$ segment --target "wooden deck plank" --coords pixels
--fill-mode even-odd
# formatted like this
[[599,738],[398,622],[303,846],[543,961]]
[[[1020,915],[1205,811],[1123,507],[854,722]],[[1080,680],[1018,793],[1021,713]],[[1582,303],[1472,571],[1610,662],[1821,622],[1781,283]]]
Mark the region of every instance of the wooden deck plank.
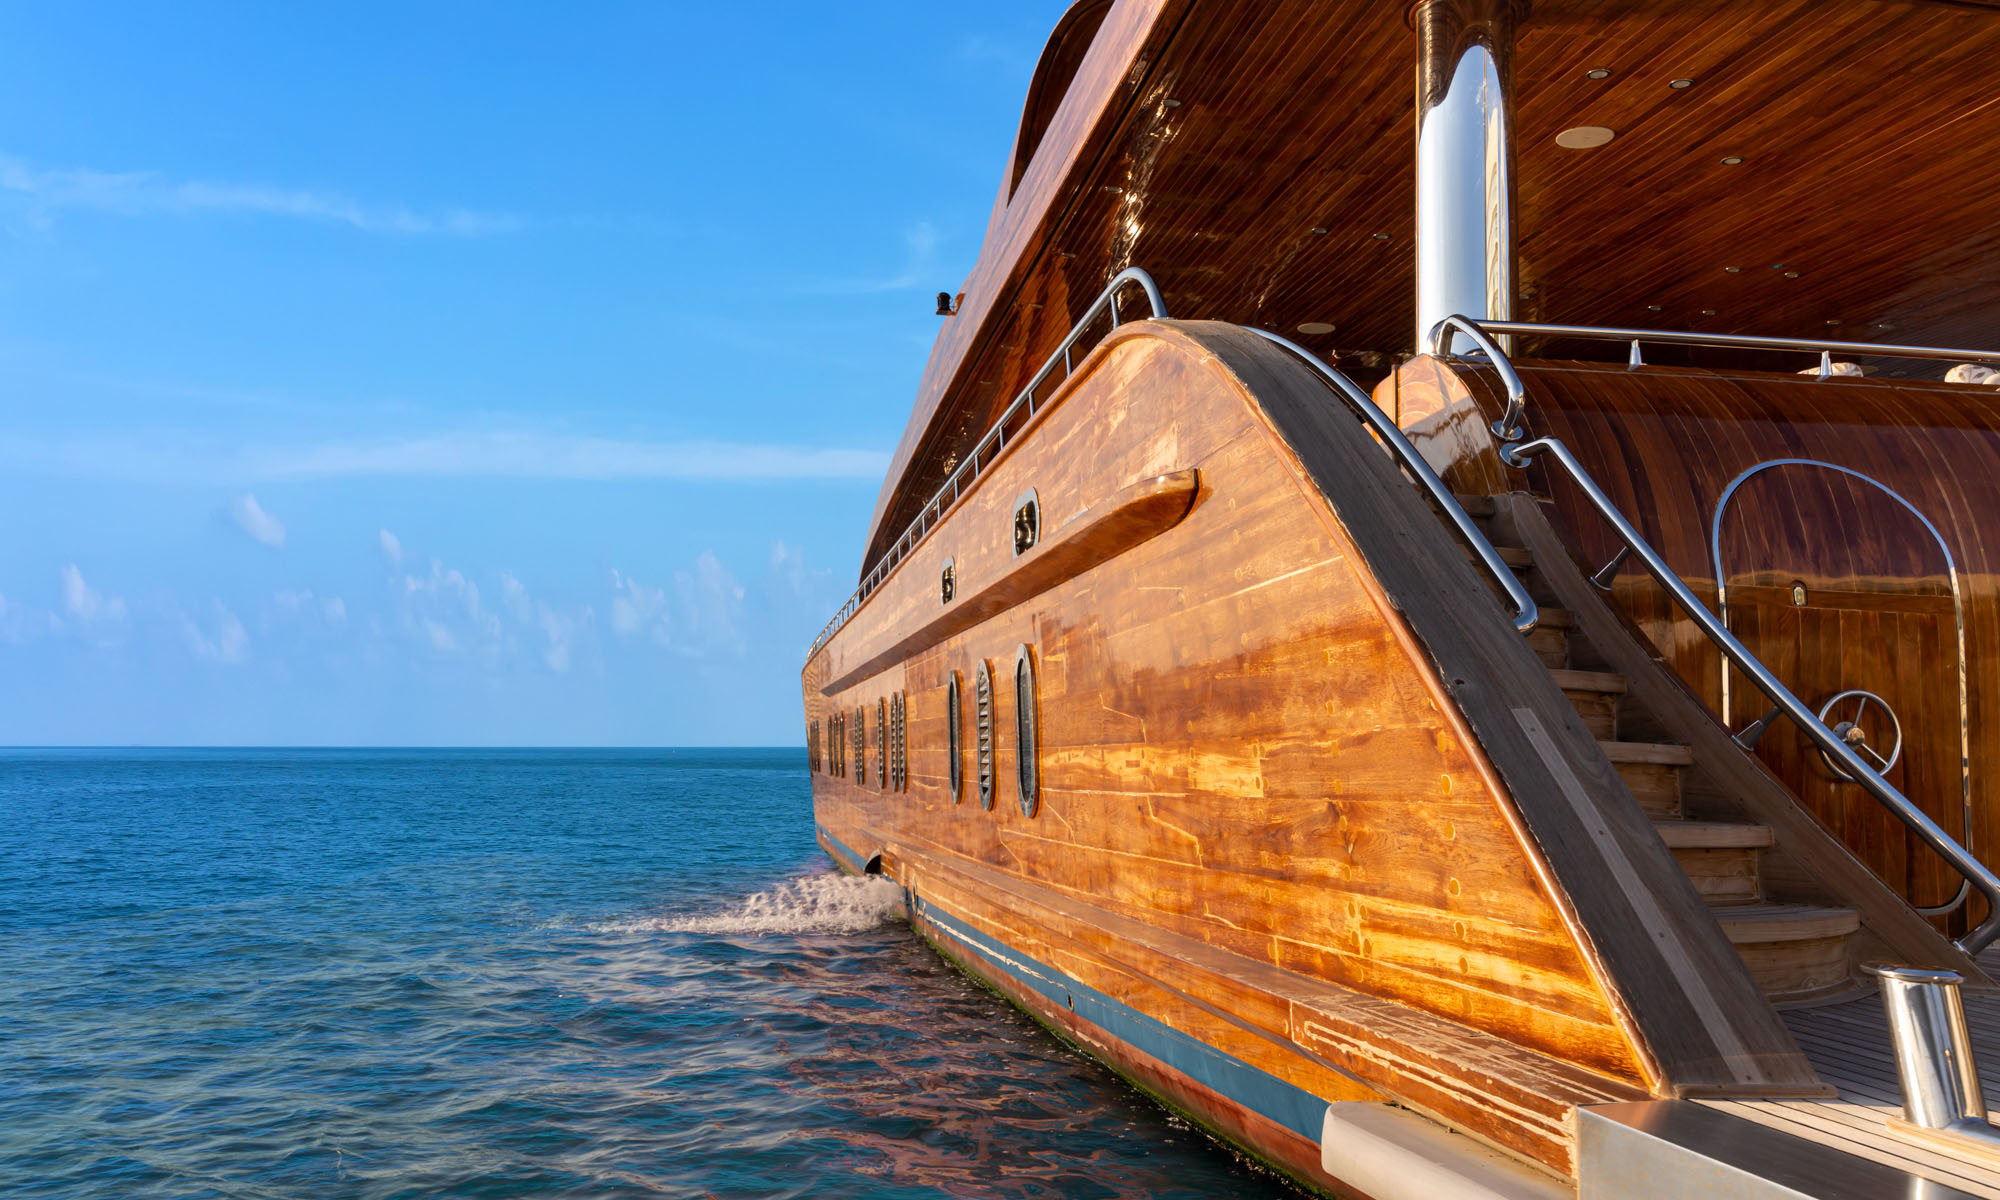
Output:
[[[2000,1200],[2000,1170],[1906,1138],[1892,1131],[1886,1121],[1901,1114],[1901,1088],[1879,996],[1867,995],[1844,1003],[1789,1011],[1783,1016],[1795,1039],[1825,1081],[1840,1091],[1837,1100],[1707,1101],[1722,1111],[1979,1195]],[[1968,995],[1964,999],[1982,1081],[1989,1096],[2000,1096],[2000,996]],[[2000,966],[2000,953],[1982,955],[1982,965],[1990,971]]]

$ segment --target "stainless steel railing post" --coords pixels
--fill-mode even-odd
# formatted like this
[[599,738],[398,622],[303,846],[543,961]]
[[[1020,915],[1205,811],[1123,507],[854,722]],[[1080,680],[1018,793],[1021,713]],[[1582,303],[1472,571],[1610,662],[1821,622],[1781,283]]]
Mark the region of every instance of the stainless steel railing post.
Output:
[[1864,969],[1878,977],[1901,1087],[1905,1122],[1921,1130],[1967,1138],[1989,1146],[2000,1146],[2000,1133],[1989,1122],[1960,990],[1962,978],[1957,972],[1871,964]]

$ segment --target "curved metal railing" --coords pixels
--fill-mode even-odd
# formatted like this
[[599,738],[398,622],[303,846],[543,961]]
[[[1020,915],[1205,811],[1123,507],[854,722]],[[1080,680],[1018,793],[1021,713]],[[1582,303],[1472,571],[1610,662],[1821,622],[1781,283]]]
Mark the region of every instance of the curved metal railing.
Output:
[[1487,356],[1501,376],[1508,393],[1508,409],[1493,431],[1509,442],[1524,436],[1525,390],[1517,373],[1493,340],[1494,336],[1528,335],[1625,342],[1630,345],[1629,366],[1643,366],[1642,343],[1666,344],[1818,354],[1821,380],[1831,377],[1832,354],[1979,362],[2000,365],[2000,351],[1994,351],[1811,339],[1792,339],[1755,336],[1480,320],[1454,314],[1436,324],[1428,335],[1432,354],[1447,355],[1454,335],[1462,334]]
[[1024,414],[1031,418],[1042,406],[1036,393],[1060,365],[1066,375],[1073,369],[1073,347],[1098,319],[1108,312],[1113,330],[1121,323],[1118,296],[1127,287],[1137,287],[1148,301],[1151,319],[1165,319],[1169,315],[1162,294],[1148,272],[1132,266],[1115,275],[1051,355],[897,539],[863,577],[858,587],[814,640],[807,654],[810,659],[856,612],[861,604],[957,502],[964,490],[1005,448],[1009,425]]
[[1956,942],[1960,948],[1973,955],[2000,937],[2000,878],[1892,785],[1813,712],[1725,627],[1617,508],[1561,440],[1547,437],[1503,448],[1501,458],[1516,468],[1543,456],[1560,465],[1634,557],[1709,638],[1828,758],[1836,763],[1955,870],[1988,901],[1989,912],[1984,921]]
[[1396,423],[1373,402],[1371,397],[1346,375],[1284,337],[1266,330],[1246,326],[1248,331],[1284,348],[1312,368],[1385,443],[1402,467],[1422,489],[1503,590],[1513,607],[1515,628],[1524,635],[1532,631],[1539,621],[1538,607],[1525,587],[1437,474]]

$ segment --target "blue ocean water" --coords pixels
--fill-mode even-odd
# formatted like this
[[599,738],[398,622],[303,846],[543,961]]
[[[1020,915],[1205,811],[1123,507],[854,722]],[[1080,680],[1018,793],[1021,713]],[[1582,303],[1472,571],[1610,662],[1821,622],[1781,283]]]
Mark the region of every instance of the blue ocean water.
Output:
[[0,751],[0,1195],[23,1197],[815,1196],[1286,1196],[1291,1190],[1180,1123],[950,968],[888,912],[893,886],[835,876],[814,844],[802,751]]

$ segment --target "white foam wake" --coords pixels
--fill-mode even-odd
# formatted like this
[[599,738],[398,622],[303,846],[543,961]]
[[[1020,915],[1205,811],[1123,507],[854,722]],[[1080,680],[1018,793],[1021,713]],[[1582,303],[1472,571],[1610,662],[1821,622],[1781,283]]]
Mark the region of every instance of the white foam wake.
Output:
[[766,891],[755,893],[720,911],[690,916],[678,915],[592,927],[599,932],[685,932],[735,934],[782,933],[850,933],[868,930],[897,916],[904,896],[899,885],[881,876],[854,877],[831,873],[794,880]]

